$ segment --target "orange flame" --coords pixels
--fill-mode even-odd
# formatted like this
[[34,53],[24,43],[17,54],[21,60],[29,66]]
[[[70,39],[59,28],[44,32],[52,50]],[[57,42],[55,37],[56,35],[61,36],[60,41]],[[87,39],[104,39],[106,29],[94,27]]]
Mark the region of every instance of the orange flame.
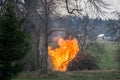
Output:
[[67,67],[70,61],[74,58],[75,58],[75,57],[79,50],[78,42],[77,39],[73,38],[73,39],[68,38],[70,39],[64,40],[63,38],[59,37],[58,38],[58,48],[54,49],[51,48],[51,46],[48,46],[49,57],[50,56],[51,57],[54,68],[56,71],[62,71],[63,72],[67,70]]

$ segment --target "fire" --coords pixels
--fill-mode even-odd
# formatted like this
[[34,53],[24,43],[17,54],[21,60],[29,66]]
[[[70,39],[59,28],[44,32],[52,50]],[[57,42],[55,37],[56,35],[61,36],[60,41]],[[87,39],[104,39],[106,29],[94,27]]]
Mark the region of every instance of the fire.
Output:
[[49,55],[52,60],[53,65],[55,70],[58,71],[62,71],[63,72],[67,70],[67,67],[70,61],[74,58],[75,58],[75,57],[77,54],[79,50],[78,42],[76,38],[72,38],[71,40],[71,38],[64,40],[64,39],[60,37],[56,37],[58,38],[58,48],[52,49],[51,46],[48,46],[48,49]]

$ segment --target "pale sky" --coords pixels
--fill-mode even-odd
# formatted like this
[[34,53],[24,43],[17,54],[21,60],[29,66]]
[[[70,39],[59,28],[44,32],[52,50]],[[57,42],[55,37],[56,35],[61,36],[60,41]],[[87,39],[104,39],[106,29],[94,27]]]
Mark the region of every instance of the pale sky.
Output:
[[[117,11],[120,12],[120,0],[104,0],[102,1],[107,1],[105,2],[111,5],[109,5],[110,9],[109,8],[108,12],[107,16],[110,18],[113,18],[113,15],[109,14],[113,11]],[[64,14],[68,14],[66,10],[67,9],[60,8],[66,5],[64,5],[59,8],[60,13]],[[21,1],[24,3],[24,0]],[[58,6],[57,9],[58,11]],[[83,0],[83,1],[84,1],[85,0]],[[107,11],[107,10],[106,9],[106,11]]]
[[105,15],[109,18],[113,18],[116,17],[112,14],[111,13],[115,11],[120,12],[120,0],[102,0],[104,1],[109,5],[107,7],[109,8],[104,10],[108,13]]
[[[120,0],[102,0],[109,4],[108,8],[109,6],[109,9],[105,9],[106,12],[108,12],[107,15],[108,18],[114,18],[114,15],[110,14],[114,11],[120,12]],[[64,9],[65,5],[66,4],[61,3],[61,5],[55,9],[59,12],[59,14],[65,15],[69,15],[68,14],[65,8]],[[81,5],[84,5],[84,4],[81,3]],[[95,18],[92,16],[91,16],[91,17]],[[83,1],[85,0],[80,0]],[[81,6],[81,7],[82,7],[83,6]],[[84,13],[84,12],[83,11],[83,13]]]
[[120,0],[111,0],[111,4],[113,4],[112,7],[116,10],[120,12]]
[[[120,0],[104,0],[106,1],[110,4],[109,7],[110,5],[110,10],[107,12],[110,12],[115,11],[120,12]],[[109,17],[112,18],[114,16],[110,14]]]

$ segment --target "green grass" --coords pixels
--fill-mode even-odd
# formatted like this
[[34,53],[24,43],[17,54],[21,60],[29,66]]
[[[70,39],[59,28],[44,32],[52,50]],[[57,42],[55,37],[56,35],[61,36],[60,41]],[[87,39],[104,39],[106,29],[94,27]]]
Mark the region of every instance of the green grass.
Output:
[[101,61],[99,65],[101,69],[109,69],[107,70],[113,69],[117,69],[118,65],[117,61],[115,60],[117,47],[115,44],[108,43],[110,44],[105,44],[105,53],[102,53],[101,58],[100,57]]
[[98,62],[98,67],[99,65],[100,69],[105,70],[112,70],[110,69],[114,70],[118,68],[118,62],[114,59],[116,59],[117,52],[116,54],[117,49],[117,45],[115,43],[109,42],[101,42],[103,43],[99,42],[95,44],[98,46],[93,46],[90,48],[90,52],[89,53],[93,56],[95,57]]
[[116,72],[105,72],[107,71],[99,72],[94,72],[96,71],[91,72],[85,71],[87,72],[72,72],[60,73],[56,74],[56,73],[54,74],[58,76],[57,77],[51,76],[45,77],[39,78],[41,77],[33,78],[18,78],[12,80],[120,80],[120,75],[119,77],[120,73]]

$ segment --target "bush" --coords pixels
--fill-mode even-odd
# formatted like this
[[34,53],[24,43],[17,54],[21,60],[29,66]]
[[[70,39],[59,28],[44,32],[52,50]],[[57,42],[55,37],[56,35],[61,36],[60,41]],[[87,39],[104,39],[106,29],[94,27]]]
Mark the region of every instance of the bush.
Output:
[[86,53],[78,53],[78,54],[69,64],[67,69],[69,70],[67,71],[71,71],[82,70],[92,70],[99,69],[99,68],[95,59],[93,59],[95,58],[90,55]]

